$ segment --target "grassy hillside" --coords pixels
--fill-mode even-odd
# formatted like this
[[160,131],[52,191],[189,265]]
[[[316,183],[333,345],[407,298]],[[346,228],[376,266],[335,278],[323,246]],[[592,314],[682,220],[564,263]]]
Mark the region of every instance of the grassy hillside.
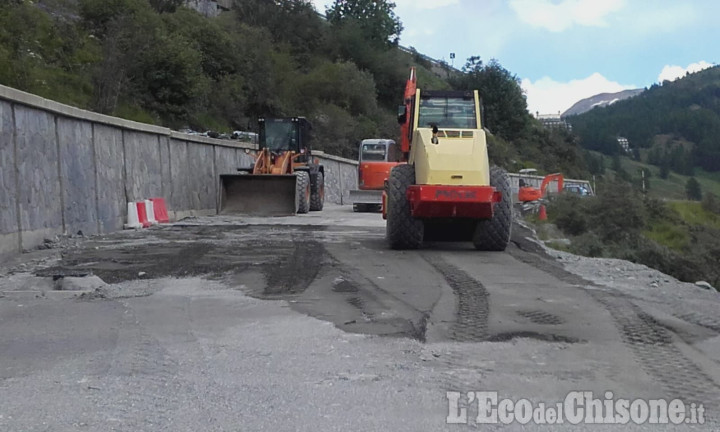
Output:
[[647,148],[644,160],[658,166],[666,164],[675,172],[690,175],[696,166],[712,172],[720,172],[720,143],[717,139],[720,134],[720,67],[716,66],[684,77],[673,82],[667,81],[652,87],[638,96],[601,108],[597,108],[580,115],[567,118],[580,138],[582,146],[609,155],[620,153],[616,138],[620,136],[627,137],[635,153]]
[[[664,200],[683,200],[687,199],[685,188],[687,182],[690,176],[670,172],[667,179],[660,178],[660,167],[637,161],[629,157],[622,156],[620,159],[622,169],[631,177],[634,184],[638,184],[640,180],[641,172],[644,169],[652,175],[647,180],[648,190],[648,194],[652,197]],[[710,192],[720,196],[720,172],[708,172],[700,168],[696,168],[694,176],[700,184],[703,192]],[[609,179],[615,179],[619,177],[617,172],[612,169],[611,157],[605,156],[606,174]],[[600,152],[590,152],[593,156],[600,157]]]

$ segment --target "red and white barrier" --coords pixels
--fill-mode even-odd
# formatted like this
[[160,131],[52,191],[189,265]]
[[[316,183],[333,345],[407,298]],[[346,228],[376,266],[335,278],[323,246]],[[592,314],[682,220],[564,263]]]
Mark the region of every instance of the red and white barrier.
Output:
[[150,200],[153,204],[154,212],[154,216],[158,223],[169,223],[169,218],[168,213],[166,205],[164,198],[150,198]]
[[151,225],[157,225],[158,223],[155,217],[153,202],[147,199],[143,201],[145,206],[147,217],[147,222]]
[[137,229],[144,228],[161,223],[165,223],[169,222],[168,212],[163,198],[152,198],[144,200],[128,203],[128,217],[125,229]]

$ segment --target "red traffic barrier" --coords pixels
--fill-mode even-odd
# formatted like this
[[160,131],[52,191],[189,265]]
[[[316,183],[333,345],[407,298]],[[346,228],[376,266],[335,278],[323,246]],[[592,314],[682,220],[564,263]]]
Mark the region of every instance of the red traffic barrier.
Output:
[[169,218],[168,213],[166,205],[164,198],[150,198],[150,200],[153,204],[154,208],[154,214],[155,220],[159,223],[169,223]]
[[143,228],[148,228],[151,224],[149,220],[148,221],[147,209],[144,201],[140,201],[135,203],[137,207],[138,221]]
[[164,198],[152,198],[135,202],[128,202],[127,224],[125,224],[125,229],[135,229],[144,228],[161,223],[169,223],[169,218],[167,209]]

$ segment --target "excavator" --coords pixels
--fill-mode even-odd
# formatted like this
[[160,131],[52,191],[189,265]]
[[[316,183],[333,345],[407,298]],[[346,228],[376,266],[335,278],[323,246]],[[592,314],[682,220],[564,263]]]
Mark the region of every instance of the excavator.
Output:
[[423,91],[417,88],[415,69],[411,67],[410,76],[406,83],[403,103],[398,110],[398,121],[401,126],[400,150],[403,156],[400,164],[392,168],[382,196],[382,211],[386,224],[386,239],[391,249],[418,249],[427,241],[470,241],[477,250],[504,251],[510,239],[512,223],[512,191],[510,179],[506,171],[489,164],[485,131],[482,124],[481,100],[478,91]]
[[564,178],[561,173],[557,173],[546,175],[543,179],[539,189],[531,186],[528,176],[536,172],[536,169],[524,169],[519,171],[520,176],[518,195],[518,201],[523,203],[537,201],[545,197],[547,193],[547,189],[551,182],[556,182],[557,186],[557,193],[561,193],[563,190]]
[[239,174],[220,175],[221,193],[219,214],[238,214],[254,216],[283,216],[322,210],[324,205],[324,168],[312,155],[310,140],[311,123],[303,117],[290,117],[286,118],[259,118],[259,149],[254,156],[254,164],[249,167],[238,168]]

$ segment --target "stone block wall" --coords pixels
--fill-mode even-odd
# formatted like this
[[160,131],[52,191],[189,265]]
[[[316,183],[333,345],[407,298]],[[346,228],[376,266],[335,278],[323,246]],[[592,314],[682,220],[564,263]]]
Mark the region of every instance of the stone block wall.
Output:
[[[30,249],[57,234],[82,232],[88,236],[122,229],[127,217],[127,203],[153,197],[164,197],[171,217],[178,218],[194,215],[207,215],[216,213],[219,201],[219,175],[237,173],[236,168],[250,166],[253,160],[249,150],[254,150],[254,145],[237,141],[219,140],[183,134],[160,127],[133,122],[78,109],[6,87],[0,85],[0,257]],[[347,204],[349,191],[357,184],[357,162],[318,152],[317,156],[326,169],[326,203]]]

